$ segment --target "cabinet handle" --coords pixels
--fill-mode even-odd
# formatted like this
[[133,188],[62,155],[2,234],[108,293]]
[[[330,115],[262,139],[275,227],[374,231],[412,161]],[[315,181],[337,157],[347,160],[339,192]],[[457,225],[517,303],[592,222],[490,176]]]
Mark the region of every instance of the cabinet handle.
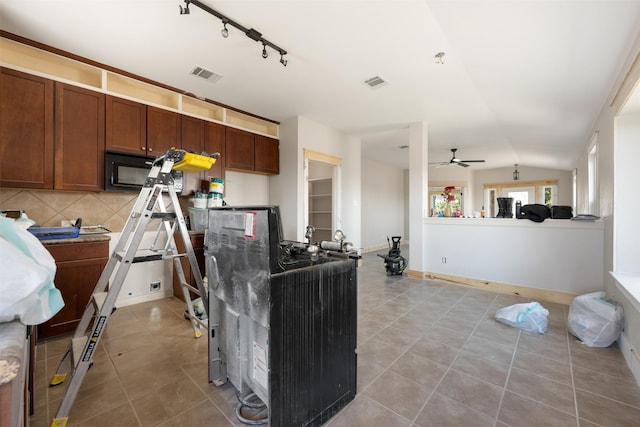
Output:
[[148,152],[152,152],[154,150],[152,148],[148,148],[147,150]]
[[141,150],[146,151],[146,148],[145,147],[141,147]]

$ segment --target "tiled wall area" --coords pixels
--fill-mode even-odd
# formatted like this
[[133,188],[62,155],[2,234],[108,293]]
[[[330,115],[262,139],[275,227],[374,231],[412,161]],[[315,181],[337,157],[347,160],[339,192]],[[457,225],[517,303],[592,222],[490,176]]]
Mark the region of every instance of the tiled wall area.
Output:
[[[68,220],[74,221],[78,218],[82,218],[83,225],[101,225],[112,231],[117,232],[121,231],[131,211],[139,193],[99,192],[101,193],[72,191],[48,190],[33,190],[0,188],[0,210],[16,209],[25,211],[29,218],[35,221],[37,225],[48,227],[61,226],[61,221]],[[188,213],[185,207],[183,212]]]

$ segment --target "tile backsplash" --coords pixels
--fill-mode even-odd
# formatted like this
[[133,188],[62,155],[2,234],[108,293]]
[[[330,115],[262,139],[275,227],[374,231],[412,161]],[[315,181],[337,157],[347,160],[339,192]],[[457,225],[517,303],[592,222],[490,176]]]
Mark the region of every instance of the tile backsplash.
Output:
[[[61,226],[62,222],[68,220],[74,221],[78,218],[82,218],[84,225],[101,225],[112,231],[117,232],[121,231],[132,210],[139,193],[93,192],[0,188],[0,210],[21,209],[38,225],[45,227]],[[181,206],[186,206],[188,200],[180,198]],[[183,207],[183,213],[188,214],[187,207]],[[169,206],[168,199],[165,203]]]

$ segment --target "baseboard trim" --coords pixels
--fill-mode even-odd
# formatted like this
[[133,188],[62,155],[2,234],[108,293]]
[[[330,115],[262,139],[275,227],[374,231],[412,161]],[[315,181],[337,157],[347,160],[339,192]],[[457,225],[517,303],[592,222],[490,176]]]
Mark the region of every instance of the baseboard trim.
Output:
[[407,276],[413,278],[418,279],[422,279],[425,277],[425,273],[421,271],[411,270],[407,270]]
[[535,300],[540,300],[569,305],[577,295],[558,291],[520,286],[490,281],[468,278],[457,276],[431,272],[427,272],[423,275],[426,278],[444,281],[489,291],[518,296]]

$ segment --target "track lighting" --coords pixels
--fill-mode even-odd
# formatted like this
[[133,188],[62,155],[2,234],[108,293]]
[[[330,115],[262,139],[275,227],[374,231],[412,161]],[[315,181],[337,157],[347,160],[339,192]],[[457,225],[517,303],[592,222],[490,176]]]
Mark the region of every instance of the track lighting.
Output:
[[515,170],[513,172],[513,180],[515,181],[519,180],[519,176],[520,174],[518,170],[517,169],[518,164],[515,164]]
[[267,46],[276,51],[281,55],[280,62],[283,66],[286,66],[288,61],[284,57],[288,52],[264,38],[260,32],[252,28],[249,29],[229,18],[198,0],[184,0],[185,4],[185,7],[180,6],[180,15],[186,15],[190,14],[189,5],[192,4],[198,7],[208,13],[216,17],[222,21],[224,27],[221,31],[222,36],[227,39],[229,32],[226,24],[228,24],[241,31],[248,37],[256,42],[260,42],[263,44],[262,57],[266,59],[268,57]]

